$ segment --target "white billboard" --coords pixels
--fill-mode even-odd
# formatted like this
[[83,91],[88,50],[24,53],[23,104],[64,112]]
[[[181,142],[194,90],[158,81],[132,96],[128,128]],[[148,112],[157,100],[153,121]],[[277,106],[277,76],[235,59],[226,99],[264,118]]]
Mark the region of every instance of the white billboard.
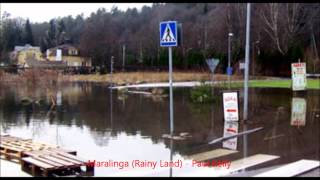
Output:
[[293,63],[291,64],[292,82],[292,89],[293,91],[297,91],[306,90],[307,83],[306,76],[306,63]]
[[238,101],[238,93],[236,92],[224,92],[223,95],[223,100],[224,116],[224,120],[227,121],[238,121],[239,119]]

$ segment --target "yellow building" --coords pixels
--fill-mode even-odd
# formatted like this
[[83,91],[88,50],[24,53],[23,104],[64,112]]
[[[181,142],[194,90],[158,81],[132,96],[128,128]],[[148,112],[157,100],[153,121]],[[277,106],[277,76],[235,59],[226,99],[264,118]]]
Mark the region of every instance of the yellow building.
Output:
[[40,47],[34,46],[32,46],[28,44],[24,45],[26,46],[16,46],[14,47],[14,51],[12,52],[11,53],[10,57],[13,63],[19,65],[17,66],[25,67],[29,67],[27,63],[26,62],[27,59],[35,59],[39,61],[43,61],[45,60],[40,50]]
[[79,66],[91,67],[91,58],[81,56],[79,49],[71,45],[67,44],[63,44],[63,45],[58,46],[47,50],[46,55],[47,60],[52,61],[62,61],[66,63],[68,67],[81,67]]

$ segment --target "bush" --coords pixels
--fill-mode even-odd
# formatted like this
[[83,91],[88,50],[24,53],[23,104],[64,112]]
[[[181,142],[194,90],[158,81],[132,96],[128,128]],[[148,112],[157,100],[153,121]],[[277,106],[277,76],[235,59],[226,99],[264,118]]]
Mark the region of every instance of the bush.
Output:
[[202,82],[200,86],[195,87],[191,90],[191,94],[190,97],[192,101],[192,102],[197,103],[210,103],[214,101],[214,98],[212,94],[211,87],[211,86]]

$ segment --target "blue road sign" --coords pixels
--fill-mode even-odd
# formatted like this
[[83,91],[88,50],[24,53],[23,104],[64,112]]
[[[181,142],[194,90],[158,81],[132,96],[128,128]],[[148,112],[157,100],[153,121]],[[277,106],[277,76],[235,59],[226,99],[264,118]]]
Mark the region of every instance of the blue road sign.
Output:
[[232,67],[227,67],[227,75],[232,75],[232,69],[233,71]]
[[164,47],[177,46],[178,44],[178,40],[177,25],[177,21],[168,21],[164,22],[161,22],[160,25],[160,46]]

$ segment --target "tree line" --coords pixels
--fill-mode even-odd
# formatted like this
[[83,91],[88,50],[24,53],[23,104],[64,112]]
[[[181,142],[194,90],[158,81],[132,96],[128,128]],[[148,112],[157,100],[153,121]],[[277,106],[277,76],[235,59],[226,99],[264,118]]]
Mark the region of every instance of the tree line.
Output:
[[[40,47],[43,52],[47,49],[65,43],[70,43],[79,47],[81,54],[92,58],[92,65],[109,67],[111,56],[114,56],[115,66],[119,67],[133,65],[140,67],[168,67],[168,52],[167,48],[160,47],[159,38],[159,22],[169,20],[175,20],[182,24],[182,45],[173,49],[173,68],[187,70],[194,69],[198,70],[207,69],[205,60],[209,58],[217,58],[221,60],[217,71],[225,72],[228,59],[228,34],[232,32],[231,42],[232,56],[231,65],[235,68],[244,58],[246,15],[246,3],[154,3],[151,7],[145,6],[139,11],[135,8],[129,8],[125,11],[121,11],[115,6],[108,12],[102,7],[85,19],[82,15],[55,18],[45,23],[31,23],[21,18],[10,18],[9,14],[3,13],[1,33],[1,60],[5,62],[8,58],[7,52],[11,51],[15,45],[23,45],[27,43]],[[320,69],[319,57],[320,29],[320,3],[253,3],[251,10],[251,32],[250,41],[251,67],[255,74],[272,75],[282,75],[290,70],[290,63],[300,60],[307,62],[308,71],[319,73]],[[125,63],[123,63],[123,55],[125,51]]]

